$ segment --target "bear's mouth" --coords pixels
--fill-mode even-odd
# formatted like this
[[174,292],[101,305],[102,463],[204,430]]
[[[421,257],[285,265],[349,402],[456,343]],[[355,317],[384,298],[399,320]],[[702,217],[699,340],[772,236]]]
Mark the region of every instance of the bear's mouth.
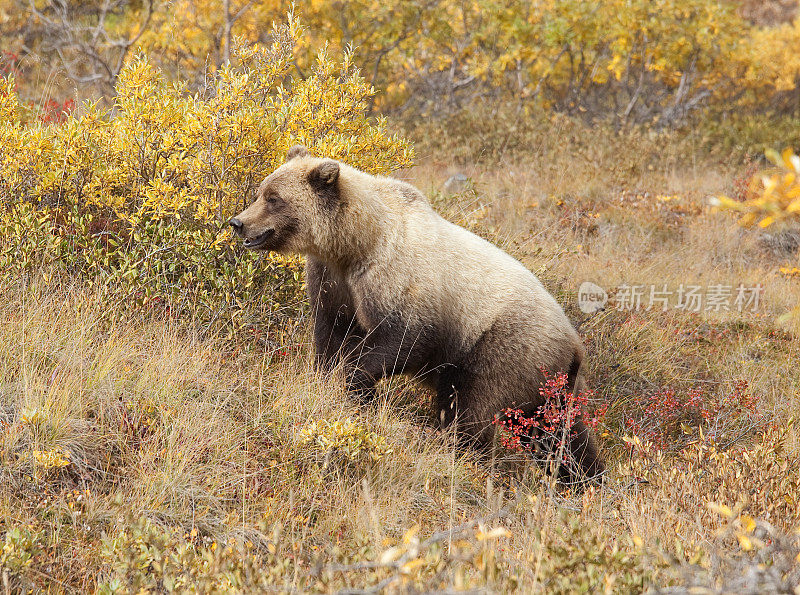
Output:
[[257,249],[267,242],[275,233],[275,229],[273,228],[265,231],[254,238],[249,238],[245,239],[243,244],[245,248],[252,249]]

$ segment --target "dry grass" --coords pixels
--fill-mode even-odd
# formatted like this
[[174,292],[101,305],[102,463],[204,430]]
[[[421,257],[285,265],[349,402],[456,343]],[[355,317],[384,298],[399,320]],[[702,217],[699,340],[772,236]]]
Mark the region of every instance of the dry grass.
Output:
[[[315,375],[305,337],[299,335],[281,356],[255,345],[199,336],[187,324],[167,319],[132,319],[98,326],[100,305],[89,289],[35,281],[2,289],[0,308],[0,532],[6,542],[0,588],[82,592],[102,586],[108,591],[178,588],[207,591],[247,591],[266,584],[279,591],[388,590],[402,592],[449,590],[564,592],[636,592],[686,579],[722,590],[724,581],[747,573],[760,548],[747,549],[741,539],[769,535],[786,551],[798,545],[786,535],[798,524],[797,433],[789,418],[797,414],[800,374],[796,336],[773,320],[800,300],[800,284],[777,273],[793,256],[775,251],[760,233],[738,230],[729,217],[708,213],[706,197],[729,189],[736,172],[709,165],[635,163],[629,176],[597,165],[613,160],[608,152],[578,165],[554,144],[500,165],[467,167],[475,190],[438,202],[450,217],[477,228],[521,258],[561,300],[587,340],[589,382],[597,392],[595,404],[610,403],[614,414],[603,429],[611,476],[604,487],[579,494],[559,492],[536,468],[518,462],[489,464],[461,451],[429,421],[424,394],[404,380],[385,384],[378,405],[361,411],[344,395],[340,382]],[[661,452],[625,438],[624,414],[657,389],[707,386],[709,398],[725,393],[736,380],[745,380],[773,429],[761,435],[745,414],[738,426],[745,430],[727,452],[714,447],[691,427],[680,448]],[[758,314],[607,311],[585,320],[574,304],[577,286],[586,279],[610,289],[620,284],[765,284],[764,308]],[[456,169],[440,154],[403,175],[432,192]],[[352,436],[335,450],[307,438],[312,422],[332,439]],[[670,570],[675,564],[689,571],[691,580]],[[730,506],[733,510],[707,508],[709,501]],[[750,515],[767,524],[750,527]]]

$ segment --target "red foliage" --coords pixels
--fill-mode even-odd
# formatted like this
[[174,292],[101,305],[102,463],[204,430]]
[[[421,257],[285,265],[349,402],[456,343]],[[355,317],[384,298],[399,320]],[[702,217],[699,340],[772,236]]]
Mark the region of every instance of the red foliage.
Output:
[[750,184],[753,177],[760,168],[758,160],[748,159],[742,168],[737,174],[733,182],[733,189],[732,196],[735,200],[742,201],[747,199],[750,189]]
[[[49,99],[42,106],[39,115],[39,119],[44,123],[62,124],[73,111],[75,107],[75,102],[72,98],[61,101],[53,99]],[[19,55],[7,50],[0,50],[0,76],[14,77],[14,88],[17,89],[17,82],[20,76],[20,71],[18,67],[19,59]]]
[[625,430],[658,448],[662,449],[680,442],[680,437],[688,427],[701,427],[706,436],[714,440],[730,439],[732,433],[740,433],[763,426],[766,421],[766,415],[757,411],[758,399],[749,393],[747,381],[741,380],[735,383],[731,391],[721,397],[710,396],[705,387],[693,387],[684,394],[680,394],[671,388],[663,388],[653,394],[643,397],[639,402],[641,409],[633,412],[625,421]]
[[17,82],[19,71],[17,64],[19,59],[18,55],[7,50],[0,50],[0,76],[7,76],[5,77],[14,76],[14,88],[17,89]]
[[502,416],[497,417],[493,423],[504,430],[500,443],[509,450],[523,450],[522,441],[529,438],[545,436],[556,439],[556,448],[562,447],[567,436],[572,436],[574,423],[583,416],[583,411],[592,392],[579,391],[574,394],[568,391],[568,376],[562,373],[552,375],[543,370],[545,382],[539,391],[544,403],[528,416],[521,408],[508,408],[502,411]]
[[16,54],[7,50],[0,50],[0,74],[7,76],[16,76],[19,71],[17,64],[19,60],[19,56]]
[[609,406],[609,402],[605,402],[595,410],[591,416],[584,419],[584,423],[593,431],[596,432],[601,425],[605,422],[608,412]]
[[44,123],[50,123],[59,124],[63,123],[74,109],[76,103],[71,99],[67,99],[62,102],[50,99],[45,102],[42,108],[39,118]]
[[[693,435],[692,428],[700,428],[706,437],[716,442],[734,442],[741,437],[766,426],[769,420],[766,414],[758,410],[758,399],[750,393],[747,381],[739,380],[723,395],[711,395],[706,387],[693,387],[682,393],[668,386],[655,392],[626,402],[622,411],[620,432],[635,436],[659,449],[682,448]],[[584,412],[592,392],[579,392],[575,395],[568,394],[566,374],[551,375],[545,374],[545,383],[539,390],[545,402],[533,412],[517,408],[505,409],[493,423],[502,429],[501,443],[505,449],[522,451],[530,439],[543,440],[556,448],[562,447],[567,437],[572,435],[574,423],[580,418],[593,432],[616,424],[608,417],[611,403],[605,402],[588,416]]]

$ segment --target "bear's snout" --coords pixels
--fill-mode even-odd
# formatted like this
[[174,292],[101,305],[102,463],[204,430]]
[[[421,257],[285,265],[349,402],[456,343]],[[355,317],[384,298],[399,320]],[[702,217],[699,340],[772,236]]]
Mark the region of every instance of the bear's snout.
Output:
[[229,220],[228,224],[232,227],[234,231],[237,235],[242,236],[243,234],[244,225],[238,218],[234,217]]
[[243,245],[247,248],[253,249],[257,248],[266,243],[276,231],[273,229],[268,229],[260,233],[253,237],[248,236],[246,232],[244,223],[236,217],[234,217],[227,222],[233,229],[236,234],[244,239]]

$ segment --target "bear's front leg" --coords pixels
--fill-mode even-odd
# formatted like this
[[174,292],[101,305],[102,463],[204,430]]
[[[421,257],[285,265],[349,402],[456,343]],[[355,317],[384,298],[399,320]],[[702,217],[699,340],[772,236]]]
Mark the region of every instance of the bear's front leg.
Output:
[[383,377],[403,373],[412,360],[414,342],[407,336],[396,333],[387,325],[374,328],[360,343],[351,337],[345,343],[344,350],[346,357],[344,365],[348,391],[363,403],[371,401],[376,395],[376,385]]
[[308,291],[313,317],[313,337],[315,356],[315,364],[319,370],[330,372],[347,353],[349,342],[352,350],[353,339],[364,335],[355,319],[352,299],[344,281],[336,278],[325,264],[312,258],[308,258],[306,270],[308,285]]
[[332,371],[340,361],[345,358],[348,352],[353,349],[353,344],[359,341],[359,328],[353,317],[347,315],[346,309],[343,305],[338,311],[334,312],[327,310],[319,309],[315,312],[313,332],[314,338],[315,366],[326,373]]
[[362,404],[368,404],[373,400],[377,394],[376,384],[380,378],[367,371],[360,368],[354,368],[348,371],[346,379],[346,386],[349,394],[351,395]]

